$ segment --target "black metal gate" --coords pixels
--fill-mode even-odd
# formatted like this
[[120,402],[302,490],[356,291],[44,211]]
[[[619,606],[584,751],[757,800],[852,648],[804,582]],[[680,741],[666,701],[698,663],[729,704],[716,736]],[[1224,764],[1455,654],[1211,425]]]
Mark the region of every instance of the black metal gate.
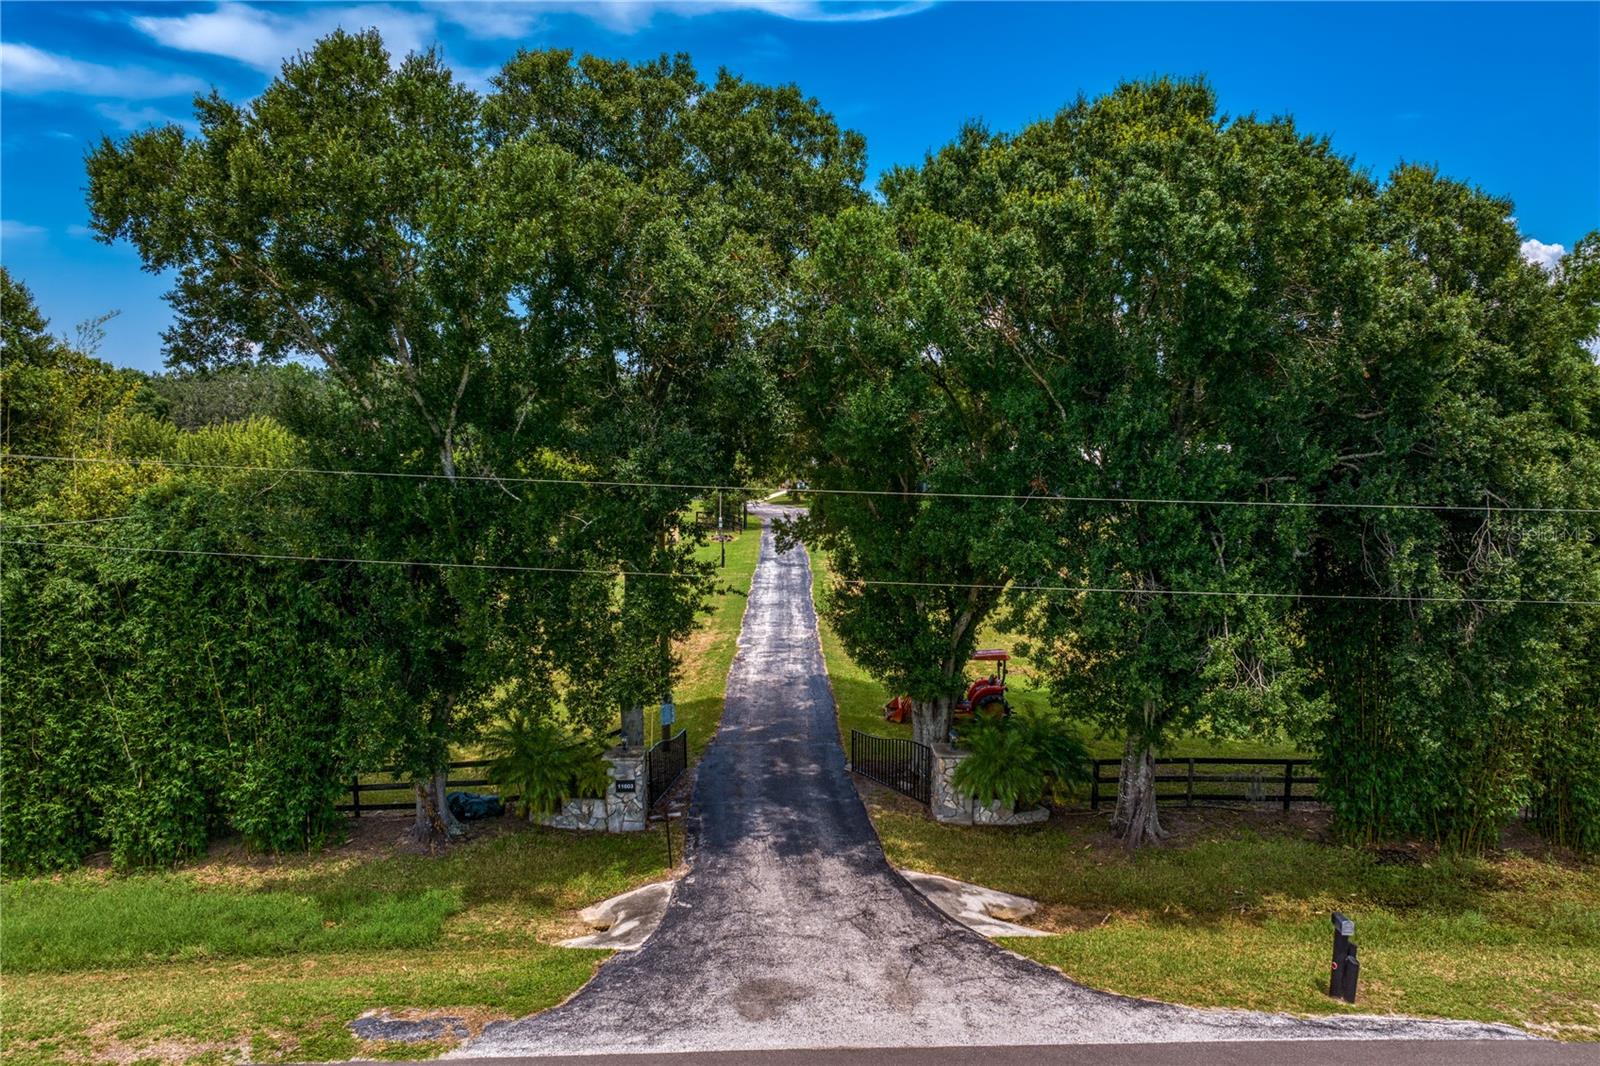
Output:
[[646,758],[647,792],[645,804],[647,811],[664,797],[686,768],[687,762],[686,730],[680,729],[678,733],[659,742],[648,751]]
[[932,749],[909,739],[876,736],[851,729],[851,770],[926,804],[930,802],[932,767]]

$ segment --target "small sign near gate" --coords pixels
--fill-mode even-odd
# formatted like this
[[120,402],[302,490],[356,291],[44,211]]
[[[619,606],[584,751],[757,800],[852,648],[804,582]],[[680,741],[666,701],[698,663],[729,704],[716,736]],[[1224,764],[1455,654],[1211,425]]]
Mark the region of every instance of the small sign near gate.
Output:
[[637,789],[637,782],[632,779],[618,779],[615,783],[615,791],[618,793],[634,793]]
[[671,701],[660,704],[660,723],[662,727],[667,727],[675,723],[675,704]]

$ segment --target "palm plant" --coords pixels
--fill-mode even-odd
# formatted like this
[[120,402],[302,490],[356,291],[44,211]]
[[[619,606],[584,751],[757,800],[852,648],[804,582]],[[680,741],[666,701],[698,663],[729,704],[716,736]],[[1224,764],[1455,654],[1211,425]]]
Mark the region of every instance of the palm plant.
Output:
[[488,777],[505,792],[518,792],[526,816],[553,814],[567,799],[605,796],[610,780],[609,766],[603,757],[604,747],[600,741],[551,717],[535,716],[519,709],[486,732],[483,745],[492,760]]
[[998,801],[1017,807],[1033,806],[1042,800],[1047,791],[1057,793],[1088,778],[1090,763],[1086,749],[1066,721],[1060,716],[1023,713],[1000,719],[974,718],[973,728],[962,736],[968,755],[956,768],[952,780],[957,789],[985,806]]

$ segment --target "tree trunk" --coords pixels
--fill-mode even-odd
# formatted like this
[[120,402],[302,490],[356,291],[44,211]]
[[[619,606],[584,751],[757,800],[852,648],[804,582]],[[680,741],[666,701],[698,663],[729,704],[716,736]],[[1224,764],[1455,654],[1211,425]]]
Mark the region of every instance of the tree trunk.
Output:
[[1131,735],[1126,740],[1120,773],[1117,800],[1111,827],[1121,838],[1126,847],[1131,850],[1145,844],[1158,843],[1167,836],[1160,824],[1157,811],[1154,751],[1145,740]]
[[446,800],[447,769],[441,769],[425,781],[414,782],[413,787],[416,804],[416,818],[411,833],[413,841],[433,849],[445,845],[466,831],[449,810]]
[[912,713],[913,741],[930,746],[934,744],[948,742],[951,726],[952,699],[948,696],[941,696],[929,701],[914,701]]

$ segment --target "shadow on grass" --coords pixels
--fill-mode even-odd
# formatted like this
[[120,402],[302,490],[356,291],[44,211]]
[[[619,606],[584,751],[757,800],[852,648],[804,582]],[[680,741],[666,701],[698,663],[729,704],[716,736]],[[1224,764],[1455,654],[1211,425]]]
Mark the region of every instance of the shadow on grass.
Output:
[[267,890],[284,889],[308,895],[327,905],[342,900],[447,888],[459,891],[465,908],[513,901],[540,915],[581,906],[622,890],[661,871],[662,859],[660,841],[649,834],[590,834],[530,825],[488,840],[463,844],[440,856],[398,855],[349,866],[330,866],[268,883]]
[[702,754],[717,730],[723,710],[723,696],[720,692],[713,696],[704,696],[679,702],[677,706],[677,726],[688,730],[689,749],[691,761],[696,760]]

